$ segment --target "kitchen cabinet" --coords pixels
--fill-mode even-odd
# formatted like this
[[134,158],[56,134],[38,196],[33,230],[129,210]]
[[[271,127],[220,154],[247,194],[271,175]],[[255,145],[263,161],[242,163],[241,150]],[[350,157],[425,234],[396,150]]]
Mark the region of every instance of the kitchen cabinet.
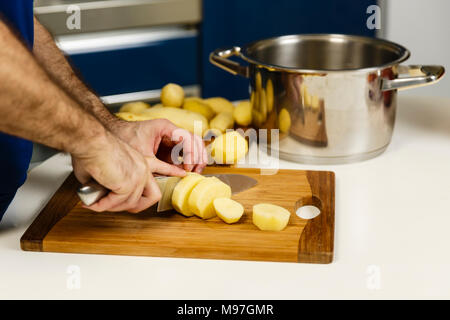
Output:
[[377,2],[373,0],[354,1],[350,0],[295,1],[291,0],[165,0],[161,1],[147,0],[109,0],[103,1],[89,0],[79,1],[75,4],[80,8],[81,29],[68,29],[66,23],[71,11],[67,9],[74,1],[62,0],[36,0],[35,5],[35,14],[46,27],[54,34],[59,45],[67,54],[86,82],[111,105],[133,100],[150,100],[157,99],[161,87],[168,82],[175,82],[185,87],[189,94],[201,94],[205,97],[223,96],[231,100],[248,98],[248,80],[228,74],[210,64],[208,58],[211,51],[221,47],[240,46],[255,40],[286,34],[303,33],[342,33],[375,36],[375,31],[367,28],[367,7]]

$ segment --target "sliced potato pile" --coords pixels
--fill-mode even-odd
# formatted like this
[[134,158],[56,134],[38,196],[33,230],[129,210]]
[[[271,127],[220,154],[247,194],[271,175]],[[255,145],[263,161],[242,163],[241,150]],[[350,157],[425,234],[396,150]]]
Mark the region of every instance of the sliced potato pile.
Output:
[[[238,222],[244,214],[244,207],[238,202],[231,199],[231,188],[216,177],[206,177],[192,172],[178,182],[172,194],[172,203],[176,211],[187,217],[195,215],[205,220],[215,217],[216,215],[226,223],[231,224]],[[271,204],[262,203],[253,206],[253,224],[261,230],[266,231],[281,231],[287,226],[290,216],[290,212],[282,207]]]
[[185,177],[186,178],[181,179],[174,189],[172,196],[172,204],[176,211],[186,216],[191,216],[195,214],[190,210],[188,200],[190,195],[192,191],[200,181],[206,178],[196,173],[192,173]]
[[200,181],[195,187],[192,191],[189,197],[188,202],[190,211],[199,217],[203,219],[209,219],[217,215],[216,214],[213,204],[213,201],[217,198],[231,198],[231,187],[221,181],[215,177],[209,177]]

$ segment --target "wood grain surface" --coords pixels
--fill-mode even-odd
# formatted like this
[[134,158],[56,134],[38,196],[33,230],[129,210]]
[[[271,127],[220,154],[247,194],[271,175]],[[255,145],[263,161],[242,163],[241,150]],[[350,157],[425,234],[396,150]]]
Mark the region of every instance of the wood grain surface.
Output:
[[[261,174],[260,169],[247,169],[223,167],[208,167],[204,174],[225,173],[237,173],[250,176],[259,181],[258,185],[253,188],[232,196],[245,207],[245,214],[238,223],[231,225],[224,224],[218,217],[208,220],[203,220],[196,217],[187,218],[172,211],[157,214],[155,206],[140,214],[118,213],[94,213],[82,208],[75,193],[78,184],[72,174],[65,182],[21,239],[22,250],[34,251],[147,256],[266,261],[320,263],[331,263],[333,258],[334,226],[334,174],[330,172],[287,170],[280,170],[275,174]],[[290,224],[281,232],[260,231],[252,222],[252,206],[263,202],[276,204],[284,207],[291,212]],[[315,205],[321,209],[321,215],[311,220],[300,219],[295,213],[297,208],[310,204]]]

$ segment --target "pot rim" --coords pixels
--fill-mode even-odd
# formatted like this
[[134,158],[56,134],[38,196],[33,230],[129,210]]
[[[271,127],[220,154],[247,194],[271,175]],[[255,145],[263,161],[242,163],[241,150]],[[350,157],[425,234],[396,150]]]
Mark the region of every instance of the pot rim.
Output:
[[[404,47],[396,43],[384,39],[374,38],[363,36],[343,34],[330,34],[324,33],[322,34],[294,34],[268,38],[262,40],[254,41],[246,45],[240,50],[239,54],[241,58],[249,63],[264,67],[272,71],[279,71],[305,73],[312,73],[317,74],[324,73],[347,72],[371,72],[388,68],[395,66],[406,60],[410,57],[410,51]],[[337,41],[348,40],[359,41],[386,46],[393,49],[398,52],[399,57],[392,61],[382,65],[373,66],[361,68],[328,69],[324,68],[318,69],[308,69],[282,66],[265,63],[248,57],[246,54],[250,48],[258,44],[275,41],[290,40],[295,38],[308,39],[324,39],[330,41]]]

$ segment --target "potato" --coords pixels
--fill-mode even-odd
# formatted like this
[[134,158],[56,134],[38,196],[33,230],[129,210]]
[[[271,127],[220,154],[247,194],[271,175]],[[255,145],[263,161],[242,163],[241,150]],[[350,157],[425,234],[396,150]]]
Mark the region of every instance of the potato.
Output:
[[248,145],[247,140],[236,131],[231,131],[233,132],[228,132],[217,138],[213,141],[211,154],[216,163],[221,164],[232,164],[236,163],[246,155],[248,151]]
[[[209,129],[208,121],[205,117],[198,113],[183,109],[168,107],[152,107],[154,108],[147,109],[141,112],[139,115],[146,118],[146,120],[153,119],[168,119],[177,126],[185,129],[191,132],[202,136],[205,131]],[[196,121],[199,131],[200,132],[194,132]]]
[[190,173],[185,177],[178,182],[173,191],[172,198],[172,204],[175,210],[184,215],[189,217],[194,215],[189,208],[188,200],[191,193],[194,188],[201,180],[206,179],[204,176],[194,173]]
[[202,180],[195,186],[190,195],[188,200],[190,211],[201,218],[208,219],[214,217],[216,214],[213,204],[213,201],[217,198],[231,198],[231,187],[221,181],[215,177],[209,177]]
[[251,124],[252,120],[252,106],[251,102],[247,100],[248,101],[243,101],[238,104],[235,108],[233,114],[234,119],[236,123],[242,126],[247,126]]
[[280,131],[284,133],[288,133],[291,126],[291,118],[289,112],[287,111],[288,110],[284,108],[280,111],[278,119],[279,123],[279,127]]
[[271,79],[270,78],[267,82],[266,87],[266,98],[267,110],[269,113],[273,110],[274,102],[274,91],[273,84]]
[[221,112],[226,112],[233,113],[234,107],[234,106],[231,102],[224,98],[219,97],[215,97],[213,98],[205,99],[204,102],[208,104],[213,110],[216,114],[223,113]]
[[200,99],[194,99],[190,98],[192,99],[185,99],[183,106],[183,109],[188,110],[199,113],[209,120],[211,120],[215,115],[215,113],[209,105],[205,103]]
[[127,112],[119,112],[115,114],[117,117],[123,120],[132,122],[135,121],[141,121],[148,120],[148,119],[138,114]]
[[151,107],[150,105],[144,102],[131,102],[125,104],[120,108],[119,112],[140,113],[142,111]]
[[175,107],[177,108],[182,106],[184,99],[184,91],[182,87],[176,84],[175,84],[170,83],[165,86],[162,89],[160,98],[163,105],[169,107]]
[[224,112],[217,114],[210,122],[210,128],[215,129],[217,129],[223,133],[224,132],[228,129],[232,129],[234,126],[234,122],[233,113]]
[[204,133],[203,137],[205,141],[211,141],[212,138],[216,138],[222,135],[223,133],[219,130],[214,128],[210,128]]
[[227,198],[216,198],[213,202],[213,204],[216,214],[225,222],[229,224],[235,223],[240,220],[244,212],[244,207],[239,203],[231,199]]
[[290,212],[284,208],[276,205],[263,203],[262,204],[253,205],[253,222],[260,230],[269,231],[280,231],[284,229],[287,225],[289,221],[290,216]]

